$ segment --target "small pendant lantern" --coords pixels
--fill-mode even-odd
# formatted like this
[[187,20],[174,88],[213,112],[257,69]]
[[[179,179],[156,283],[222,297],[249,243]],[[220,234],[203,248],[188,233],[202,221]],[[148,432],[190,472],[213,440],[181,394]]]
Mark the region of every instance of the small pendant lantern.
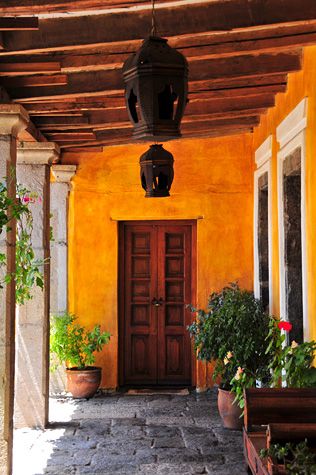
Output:
[[165,150],[161,144],[155,144],[150,146],[149,150],[140,157],[140,165],[141,169],[140,173],[142,186],[146,192],[145,197],[165,197],[169,196],[169,190],[170,190],[174,175],[173,166],[174,159],[171,153]]
[[188,65],[184,56],[179,52],[168,45],[167,40],[156,35],[154,8],[154,0],[152,0],[153,5],[152,12],[152,29],[150,37],[145,39],[140,49],[126,60],[123,67],[123,75],[125,83],[125,99],[129,117],[133,125],[133,138],[142,141],[164,141],[181,137],[180,125],[187,102],[188,86]]

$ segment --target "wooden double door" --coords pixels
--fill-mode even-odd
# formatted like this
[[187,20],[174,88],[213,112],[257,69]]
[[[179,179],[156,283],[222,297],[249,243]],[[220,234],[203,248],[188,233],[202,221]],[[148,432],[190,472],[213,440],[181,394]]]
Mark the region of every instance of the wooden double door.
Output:
[[120,324],[121,384],[130,386],[191,385],[192,348],[187,327],[192,319],[191,312],[186,308],[186,304],[193,302],[194,294],[194,251],[193,246],[195,222],[157,222],[122,223],[120,233]]

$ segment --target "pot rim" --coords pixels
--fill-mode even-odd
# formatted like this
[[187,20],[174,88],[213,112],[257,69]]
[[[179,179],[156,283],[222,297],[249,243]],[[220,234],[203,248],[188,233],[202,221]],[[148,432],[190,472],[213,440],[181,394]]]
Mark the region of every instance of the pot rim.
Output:
[[82,373],[87,372],[85,373],[98,372],[102,371],[102,369],[101,367],[93,366],[88,366],[82,369],[77,368],[79,367],[66,368],[66,372],[75,373],[73,372],[77,373],[81,372]]

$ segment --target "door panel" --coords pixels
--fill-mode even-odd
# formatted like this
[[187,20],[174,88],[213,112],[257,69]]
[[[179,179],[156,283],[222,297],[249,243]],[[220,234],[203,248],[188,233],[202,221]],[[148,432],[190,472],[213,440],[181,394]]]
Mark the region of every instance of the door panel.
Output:
[[163,225],[157,229],[159,246],[158,247],[158,294],[164,303],[158,309],[158,379],[161,384],[173,383],[190,384],[191,378],[191,345],[187,326],[192,318],[185,305],[192,302],[191,289],[191,261],[192,239],[190,226]]
[[123,373],[124,385],[170,385],[174,384],[191,385],[191,344],[187,328],[191,320],[191,315],[185,306],[192,301],[192,225],[160,224],[156,221],[155,224],[125,224],[121,247],[125,262],[121,266],[121,288],[124,288],[124,296],[121,349],[124,353],[123,363],[124,367]]
[[125,362],[124,362],[126,378],[129,383],[137,382],[141,380],[145,383],[156,383],[157,377],[157,368],[156,349],[157,345],[156,316],[152,311],[152,287],[156,285],[155,264],[154,256],[156,245],[154,231],[151,226],[127,226],[125,230],[125,262],[124,269],[125,279],[124,286],[125,290],[124,301],[125,340],[124,345]]

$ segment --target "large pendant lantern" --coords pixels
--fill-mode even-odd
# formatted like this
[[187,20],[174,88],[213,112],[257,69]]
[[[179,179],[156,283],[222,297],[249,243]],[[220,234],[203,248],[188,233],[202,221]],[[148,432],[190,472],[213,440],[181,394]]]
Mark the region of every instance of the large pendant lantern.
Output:
[[140,173],[142,186],[146,192],[145,197],[165,197],[169,196],[169,191],[174,177],[173,164],[174,161],[171,153],[165,150],[161,144],[155,144],[150,146],[149,150],[140,157],[140,165],[141,169]]
[[141,48],[127,59],[123,67],[123,75],[125,83],[125,98],[129,116],[133,126],[133,138],[138,140],[163,141],[181,137],[180,125],[187,101],[188,85],[188,66],[185,57],[179,52],[168,45],[166,39],[153,35],[143,41]]

